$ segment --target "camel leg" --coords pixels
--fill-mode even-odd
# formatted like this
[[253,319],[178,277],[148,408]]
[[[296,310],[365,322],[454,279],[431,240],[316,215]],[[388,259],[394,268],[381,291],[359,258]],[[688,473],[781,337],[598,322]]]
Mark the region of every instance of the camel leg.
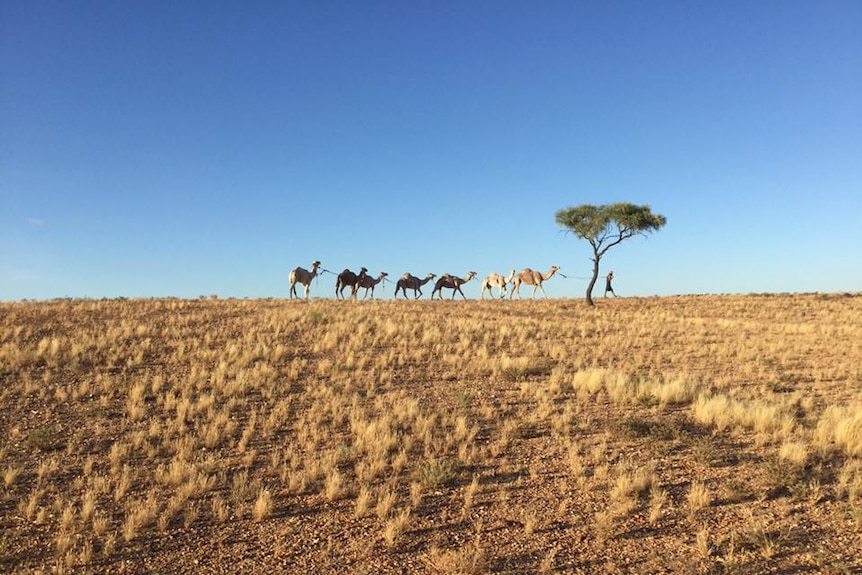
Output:
[[544,299],[547,299],[547,295],[546,294],[542,284],[538,284],[540,285],[538,286],[541,290]]

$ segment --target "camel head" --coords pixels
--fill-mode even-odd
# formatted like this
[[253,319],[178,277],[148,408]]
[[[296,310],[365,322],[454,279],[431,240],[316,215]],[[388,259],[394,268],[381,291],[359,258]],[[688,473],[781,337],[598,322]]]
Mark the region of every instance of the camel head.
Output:
[[315,270],[322,264],[319,261],[315,260],[312,264],[312,269],[316,269]]
[[465,278],[465,282],[468,282],[477,276],[477,272],[473,271],[469,271],[466,276]]
[[379,276],[379,280],[381,280],[388,276],[388,273],[386,272],[380,272]]
[[436,278],[436,274],[432,273],[428,273],[430,274],[427,274],[426,279],[430,281],[431,280],[435,278]]

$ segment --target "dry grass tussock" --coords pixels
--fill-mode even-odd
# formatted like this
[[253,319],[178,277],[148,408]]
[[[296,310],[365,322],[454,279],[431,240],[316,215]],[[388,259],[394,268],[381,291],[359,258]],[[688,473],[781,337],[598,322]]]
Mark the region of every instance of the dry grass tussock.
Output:
[[192,564],[198,571],[287,572],[470,573],[676,571],[768,573],[862,571],[862,295],[807,295],[678,297],[600,301],[593,310],[576,301],[442,301],[123,300],[0,303],[0,522],[0,567],[7,572],[178,572]]

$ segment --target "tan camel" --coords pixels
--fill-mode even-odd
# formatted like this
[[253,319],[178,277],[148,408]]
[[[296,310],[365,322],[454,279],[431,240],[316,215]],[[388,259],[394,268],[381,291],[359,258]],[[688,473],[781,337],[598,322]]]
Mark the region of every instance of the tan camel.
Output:
[[434,289],[431,295],[431,299],[434,300],[434,293],[439,292],[440,299],[442,299],[442,288],[453,289],[452,299],[455,298],[456,293],[460,293],[466,301],[466,297],[461,290],[461,286],[471,280],[476,276],[476,272],[470,270],[464,279],[459,277],[450,275],[449,273],[444,274],[436,281]]
[[355,298],[358,290],[357,284],[360,279],[367,276],[367,268],[362,267],[358,275],[347,269],[343,270],[337,277],[336,286],[336,297],[342,299],[344,298],[343,293],[344,289],[349,286],[351,287],[351,298]]
[[432,273],[427,274],[426,279],[421,279],[409,273],[405,273],[398,281],[396,285],[395,295],[396,299],[399,290],[402,290],[406,300],[406,289],[411,289],[414,291],[415,299],[417,299],[423,295],[420,288],[432,279],[436,278],[436,274]]
[[543,297],[548,298],[542,285],[543,281],[550,279],[560,269],[559,266],[551,266],[547,274],[544,275],[537,271],[527,268],[521,271],[513,280],[513,287],[510,293],[510,300],[516,292],[521,299],[519,289],[521,284],[533,285],[532,299],[535,295],[537,289],[541,289]]
[[302,267],[298,267],[291,271],[289,276],[290,288],[290,299],[293,299],[295,295],[298,298],[296,291],[296,284],[299,283],[303,285],[305,289],[305,298],[307,301],[309,294],[310,284],[313,278],[317,276],[317,272],[320,265],[321,265],[319,261],[314,261],[312,264],[312,271],[310,272]]
[[362,278],[357,278],[357,282],[354,291],[358,291],[359,287],[365,288],[364,299],[368,297],[369,289],[371,290],[371,298],[374,299],[374,290],[375,286],[386,278],[388,274],[385,272],[380,272],[379,276],[375,279],[367,275]]
[[493,297],[493,293],[492,288],[495,287],[499,288],[499,297],[503,298],[509,282],[511,282],[515,274],[515,270],[512,269],[508,278],[496,273],[493,273],[485,278],[482,283],[481,290],[481,299],[484,299],[484,294],[487,289],[490,297]]

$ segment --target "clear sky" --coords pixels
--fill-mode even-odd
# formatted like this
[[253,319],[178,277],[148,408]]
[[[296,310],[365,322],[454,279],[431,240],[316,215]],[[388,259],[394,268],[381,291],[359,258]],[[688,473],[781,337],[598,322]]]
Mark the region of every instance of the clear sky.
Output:
[[[572,279],[554,278],[545,285],[551,297],[582,297],[591,268],[589,244],[557,227],[554,212],[567,206],[624,201],[648,205],[668,219],[664,230],[614,247],[602,261],[602,275],[613,268],[619,295],[862,291],[862,1],[663,2],[565,1],[376,2],[372,1],[154,2],[0,0],[0,300],[66,297],[287,297],[289,269],[319,260],[331,271],[366,266],[373,274],[499,272],[557,265]],[[311,289],[314,296],[333,296],[335,276],[324,275]],[[465,292],[478,298],[477,281]],[[377,296],[392,297],[391,284]]]

